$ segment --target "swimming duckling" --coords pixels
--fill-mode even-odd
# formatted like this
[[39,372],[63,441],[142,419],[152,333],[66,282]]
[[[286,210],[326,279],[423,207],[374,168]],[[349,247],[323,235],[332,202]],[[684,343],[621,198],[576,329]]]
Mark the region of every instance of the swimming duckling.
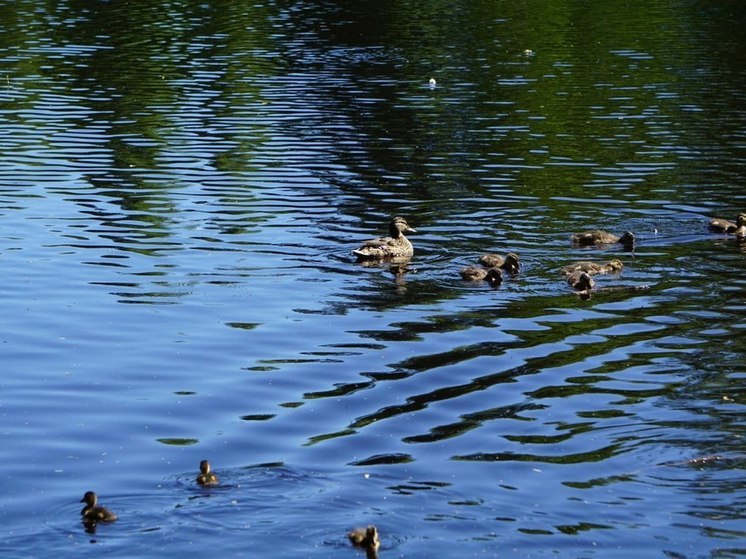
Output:
[[709,228],[712,232],[721,233],[730,233],[734,232],[737,228],[737,224],[722,218],[712,218],[709,223]]
[[410,258],[414,251],[413,246],[403,233],[414,233],[417,231],[410,227],[404,218],[398,216],[393,218],[390,223],[389,230],[390,237],[383,237],[366,241],[358,249],[351,251],[357,256],[358,260],[379,260],[395,258]]
[[199,485],[205,486],[207,487],[217,485],[219,484],[219,480],[215,473],[211,472],[211,466],[207,460],[202,460],[200,463],[200,471],[201,473],[197,476],[196,481]]
[[104,507],[97,505],[97,495],[92,491],[87,491],[80,502],[86,503],[81,512],[84,522],[88,522],[93,523],[101,521],[102,522],[112,522],[118,519],[117,515]]
[[619,236],[600,230],[591,230],[572,235],[572,242],[577,245],[582,246],[589,246],[601,244],[610,244],[619,243],[628,249],[634,247],[635,238],[633,233],[628,231]]
[[512,252],[508,252],[505,256],[494,254],[485,254],[479,257],[479,262],[484,265],[490,267],[495,267],[500,268],[512,274],[518,273],[520,269],[520,265],[518,255]]
[[480,281],[487,281],[491,286],[496,287],[502,283],[503,279],[501,269],[494,267],[487,269],[474,266],[469,266],[462,269],[460,272],[462,279],[473,282]]
[[739,241],[746,239],[746,213],[742,213],[737,217],[737,221],[736,223],[738,227],[734,232],[734,236],[735,235]]
[[567,283],[574,289],[578,291],[589,291],[595,286],[595,282],[587,272],[580,270],[575,270],[567,276]]
[[375,554],[380,546],[380,542],[376,526],[370,525],[364,528],[357,528],[348,533],[348,537],[353,546],[365,549],[369,556],[375,557]]
[[582,261],[576,262],[561,268],[562,272],[567,275],[579,270],[588,273],[589,275],[615,273],[620,272],[624,267],[622,262],[617,259],[613,259],[608,262],[609,263],[603,264],[587,261]]

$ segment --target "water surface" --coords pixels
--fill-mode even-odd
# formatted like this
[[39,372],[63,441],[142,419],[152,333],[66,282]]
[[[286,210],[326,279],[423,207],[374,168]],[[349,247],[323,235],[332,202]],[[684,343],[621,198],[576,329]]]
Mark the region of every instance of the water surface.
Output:
[[[544,6],[498,2],[448,3],[216,2],[67,1],[44,4],[0,1],[0,439],[3,449],[0,549],[3,556],[193,556],[354,557],[344,532],[374,522],[382,533],[381,557],[740,557],[746,554],[743,413],[746,244],[706,230],[713,214],[732,219],[746,208],[744,45],[745,14],[740,2],[561,3]],[[405,270],[356,264],[349,251],[365,239],[383,234],[392,215],[404,215],[416,229],[414,257]],[[497,288],[462,282],[457,272],[482,252],[518,252],[524,268]],[[621,275],[601,276],[590,298],[572,293],[557,269],[575,259],[623,260]],[[592,227],[637,234],[635,249],[572,247],[569,233]],[[80,523],[78,499],[92,489],[121,519],[88,534]],[[223,484],[208,491],[193,483],[202,458],[210,458]]]

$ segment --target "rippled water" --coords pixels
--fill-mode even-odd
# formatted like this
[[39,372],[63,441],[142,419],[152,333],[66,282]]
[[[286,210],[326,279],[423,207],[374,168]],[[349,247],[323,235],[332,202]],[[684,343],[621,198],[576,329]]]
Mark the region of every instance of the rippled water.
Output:
[[[4,451],[0,486],[0,555],[74,557],[85,551],[113,556],[363,557],[345,541],[348,529],[375,522],[382,535],[381,557],[740,557],[746,554],[743,387],[746,376],[746,244],[707,231],[707,219],[746,211],[744,9],[738,1],[617,2],[529,4],[478,1],[460,7],[447,3],[216,2],[66,1],[45,3],[0,1],[0,274],[0,439]],[[349,252],[364,239],[384,234],[392,214],[408,217],[416,253],[406,270],[356,264]],[[482,252],[518,252],[524,269],[497,289],[463,282],[457,272]],[[590,298],[572,293],[557,269],[575,259],[624,260],[622,275],[601,276]],[[635,250],[573,248],[569,233],[593,228],[636,232]],[[79,521],[79,497],[92,488],[121,519],[88,534]],[[223,484],[202,490],[193,481],[202,458],[210,458]]]

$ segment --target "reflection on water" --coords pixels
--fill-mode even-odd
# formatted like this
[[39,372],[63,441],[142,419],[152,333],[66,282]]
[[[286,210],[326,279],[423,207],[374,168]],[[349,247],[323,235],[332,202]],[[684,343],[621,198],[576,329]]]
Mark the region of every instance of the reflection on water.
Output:
[[[345,538],[349,529],[374,523],[381,530],[381,558],[446,556],[743,556],[743,405],[746,243],[707,230],[709,216],[733,219],[744,208],[743,107],[743,11],[739,2],[619,5],[603,1],[579,10],[566,1],[538,9],[506,2],[391,4],[192,2],[159,3],[19,2],[0,12],[0,253],[3,374],[0,395],[4,457],[0,552],[13,555],[75,554],[93,544],[116,556],[208,554],[314,557],[362,557]],[[392,216],[402,214],[415,229],[413,259],[357,263],[351,250],[385,231]],[[462,280],[458,272],[486,252],[520,256],[521,269],[495,286]],[[574,261],[623,261],[622,273],[594,275],[595,288],[579,295],[568,286],[561,268]],[[88,489],[101,493],[120,519],[89,534],[81,528],[77,499]],[[635,246],[573,247],[570,234],[595,228],[636,234]],[[195,486],[196,464],[208,457],[223,483],[210,489]]]

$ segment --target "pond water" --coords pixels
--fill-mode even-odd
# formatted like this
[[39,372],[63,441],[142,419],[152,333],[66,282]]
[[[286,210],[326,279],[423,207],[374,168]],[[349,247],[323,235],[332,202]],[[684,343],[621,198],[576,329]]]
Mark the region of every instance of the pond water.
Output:
[[[740,1],[519,2],[310,2],[0,1],[0,433],[0,554],[5,557],[81,556],[363,557],[345,540],[348,529],[375,523],[382,537],[380,557],[741,557],[746,555],[746,511],[743,385],[746,375],[746,243],[707,230],[710,216],[733,218],[746,208],[746,9]],[[350,254],[364,239],[385,234],[393,214],[408,218],[416,253],[407,266],[361,266]],[[497,288],[461,281],[458,271],[484,252],[518,252],[523,268]],[[623,260],[622,274],[600,276],[589,297],[572,292],[558,269],[573,260]],[[570,233],[595,228],[636,233],[636,247],[574,248]],[[80,521],[79,499],[93,489],[120,520],[86,531]],[[223,483],[209,490],[193,483],[202,459],[208,457]]]

